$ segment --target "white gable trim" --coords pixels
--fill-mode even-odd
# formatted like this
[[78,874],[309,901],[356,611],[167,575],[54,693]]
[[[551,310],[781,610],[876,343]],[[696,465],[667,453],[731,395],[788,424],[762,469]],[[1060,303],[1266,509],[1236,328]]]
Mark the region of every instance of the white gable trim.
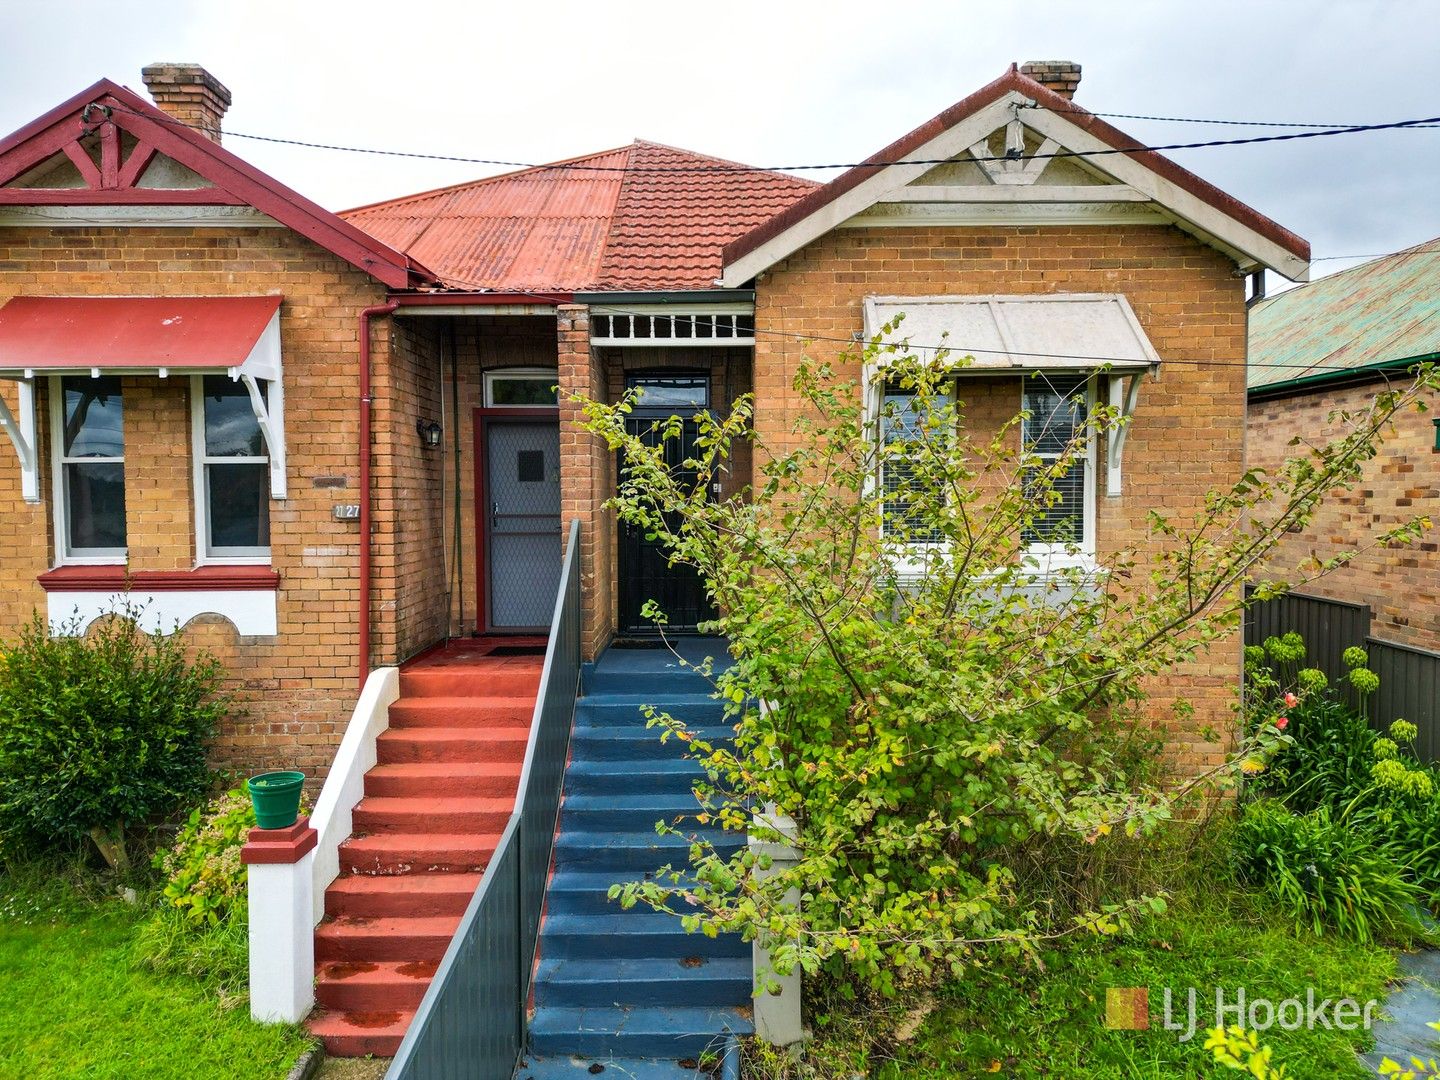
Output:
[[[1164,211],[1194,235],[1222,250],[1246,270],[1270,267],[1293,281],[1308,281],[1310,264],[1269,239],[1110,146],[1063,116],[1040,109],[1027,109],[1023,123],[1037,134],[1076,152],[1108,151],[1101,157],[1081,161],[1119,182],[1108,202],[1129,202],[1134,209],[1149,204]],[[879,203],[902,203],[908,211],[918,204],[897,194],[935,166],[909,163],[913,160],[966,159],[974,147],[1014,119],[1014,107],[1032,102],[1022,94],[1012,90],[911,152],[902,162],[876,169],[875,174],[725,267],[718,284],[731,288],[738,287],[805,246]],[[1047,203],[1046,215],[1058,221],[1066,218],[1043,192],[1044,186],[1011,186],[1016,202],[993,202],[982,196],[984,212],[953,214],[956,224],[1001,224],[1008,211],[1020,225],[1041,223],[1022,209],[1031,201]],[[1095,224],[1110,223],[1094,213],[1102,204],[1090,203],[1085,216]],[[853,225],[890,223],[880,214]],[[1136,200],[1127,190],[1138,192],[1145,203]],[[943,223],[931,216],[925,224]]]
[[[1123,153],[1110,153],[1092,162],[1120,181],[1148,195],[1151,200],[1196,228],[1202,237],[1238,255],[1242,269],[1272,268],[1292,281],[1308,281],[1310,264],[1259,233],[1212,206]],[[1028,110],[1027,124],[1039,133],[1064,140],[1068,149],[1083,152],[1114,149],[1107,144],[1063,117],[1042,109]]]
[[735,288],[889,195],[915,181],[935,166],[927,163],[908,164],[910,158],[923,162],[954,158],[967,154],[971,146],[1008,123],[1013,117],[1012,108],[1030,100],[1013,90],[911,152],[903,163],[877,168],[874,174],[778,235],[724,268],[719,283],[722,287]]

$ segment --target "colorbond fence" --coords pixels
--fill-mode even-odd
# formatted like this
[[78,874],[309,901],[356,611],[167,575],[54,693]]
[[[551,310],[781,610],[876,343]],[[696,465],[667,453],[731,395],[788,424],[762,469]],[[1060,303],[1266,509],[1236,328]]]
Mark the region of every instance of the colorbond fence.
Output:
[[1265,638],[1295,631],[1303,635],[1307,650],[1306,664],[1323,670],[1334,685],[1342,681],[1347,670],[1341,656],[1347,647],[1360,646],[1367,650],[1369,667],[1380,677],[1380,690],[1368,700],[1371,722],[1383,730],[1396,718],[1407,719],[1419,727],[1416,749],[1423,760],[1440,760],[1440,653],[1389,642],[1370,635],[1373,614],[1369,606],[1301,594],[1294,594],[1254,604],[1247,612],[1245,624],[1245,645],[1260,645]]

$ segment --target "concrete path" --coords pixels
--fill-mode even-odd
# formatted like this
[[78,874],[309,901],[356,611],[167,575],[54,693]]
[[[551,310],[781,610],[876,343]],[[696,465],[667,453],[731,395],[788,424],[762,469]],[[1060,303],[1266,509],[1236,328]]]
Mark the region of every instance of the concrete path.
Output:
[[1430,949],[1401,955],[1399,964],[1404,980],[1401,986],[1389,995],[1384,1008],[1385,1017],[1375,1023],[1373,1028],[1376,1044],[1374,1049],[1361,1057],[1378,1076],[1379,1063],[1387,1056],[1404,1066],[1408,1066],[1411,1055],[1427,1059],[1432,1055],[1440,1059],[1440,1033],[1426,1025],[1440,1020],[1440,949]]

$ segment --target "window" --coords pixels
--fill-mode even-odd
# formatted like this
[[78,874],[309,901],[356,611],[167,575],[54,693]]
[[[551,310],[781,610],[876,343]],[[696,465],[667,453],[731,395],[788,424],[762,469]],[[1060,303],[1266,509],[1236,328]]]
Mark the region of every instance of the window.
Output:
[[[914,466],[903,458],[904,449],[883,455],[880,470],[880,481],[882,496],[882,528],[888,532],[902,531],[910,543],[935,543],[944,539],[940,530],[923,528],[925,515],[919,508],[909,505],[914,499],[901,497],[902,488],[913,496]],[[880,433],[882,445],[888,449],[917,442],[924,437],[923,428],[925,417],[917,404],[914,390],[887,385],[881,398]],[[950,405],[950,399],[948,395],[943,404]]]
[[[1078,434],[1083,434],[1087,419],[1091,390],[1088,374],[1033,373],[1024,377],[1022,409],[1029,414],[1023,422],[1022,435],[1025,450],[1048,464],[1058,460]],[[1032,547],[1059,551],[1076,546],[1086,552],[1093,551],[1093,498],[1094,444],[1091,438],[1083,455],[1052,483],[1059,500],[1032,521],[1023,538]],[[1044,466],[1031,466],[1028,471],[1033,476]]]
[[78,376],[51,379],[51,420],[54,433],[57,549],[62,560],[74,562],[123,562],[126,552],[126,514],[124,469],[123,400],[120,378],[112,376],[95,378]]
[[[197,536],[203,559],[268,559],[270,554],[269,507],[269,460],[264,439],[246,386],[223,375],[205,375],[192,379],[192,414],[197,502]],[[259,383],[262,401],[268,402],[267,384]]]
[[556,386],[558,382],[558,372],[554,370],[534,369],[501,369],[485,372],[485,406],[491,407],[534,408],[556,407],[558,403]]

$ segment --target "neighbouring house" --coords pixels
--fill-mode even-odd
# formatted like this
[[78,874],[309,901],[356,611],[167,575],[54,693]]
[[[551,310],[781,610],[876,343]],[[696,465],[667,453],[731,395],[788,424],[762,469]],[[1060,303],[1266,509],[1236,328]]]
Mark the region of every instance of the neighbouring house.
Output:
[[[1251,308],[1248,436],[1250,464],[1272,469],[1297,452],[1293,443],[1320,444],[1341,432],[1344,423],[1335,413],[1365,409],[1381,389],[1406,385],[1406,369],[1419,362],[1440,360],[1440,240],[1433,240],[1261,300]],[[1356,560],[1304,588],[1308,594],[1370,606],[1374,636],[1406,646],[1440,651],[1440,558],[1433,535],[1407,546],[1374,546],[1368,538],[1423,514],[1440,520],[1440,421],[1432,411],[1401,413],[1357,486],[1326,501],[1306,529],[1288,534],[1268,566],[1278,578],[1291,578],[1308,559],[1326,560],[1349,550],[1364,549]]]
[[[535,992],[531,1047],[541,1053],[652,1057],[745,1025],[750,946],[720,942],[700,965],[673,924],[610,923],[603,887],[656,861],[654,821],[687,799],[688,785],[637,724],[637,694],[709,715],[696,687],[644,657],[608,646],[652,633],[640,609],[657,598],[677,631],[693,630],[710,612],[699,580],[602,508],[617,481],[613,455],[576,427],[571,392],[614,400],[630,386],[647,389],[636,422],[756,395],[755,429],[764,446],[784,448],[798,407],[791,380],[803,355],[830,360],[904,311],[906,337],[975,354],[964,387],[972,424],[1059,408],[1026,374],[1124,407],[1132,422],[1076,470],[1061,509],[1086,558],[1147,541],[1147,511],[1198,512],[1206,490],[1238,479],[1246,465],[1246,278],[1267,269],[1304,281],[1310,254],[1305,241],[1074,104],[1079,65],[1051,61],[1009,71],[824,185],[646,141],[332,215],[245,164],[218,141],[229,92],[200,67],[161,64],[145,70],[155,104],[102,81],[0,143],[0,388],[16,460],[1,471],[0,633],[41,609],[54,621],[97,618],[127,585],[162,625],[184,623],[229,664],[244,703],[216,750],[226,764],[327,770],[366,675],[405,661],[386,729],[342,768],[378,761],[345,807],[339,836],[320,831],[324,922],[316,933],[322,1036],[339,1053],[395,1052],[513,805],[539,662],[524,654],[551,626],[567,522],[580,521],[585,687],[572,744]],[[1154,697],[1193,703],[1193,717],[1167,736],[1179,767],[1194,770],[1219,760],[1241,669],[1239,634],[1176,670]],[[726,490],[743,489],[752,463],[739,459]],[[658,1008],[703,993],[706,1011]]]

